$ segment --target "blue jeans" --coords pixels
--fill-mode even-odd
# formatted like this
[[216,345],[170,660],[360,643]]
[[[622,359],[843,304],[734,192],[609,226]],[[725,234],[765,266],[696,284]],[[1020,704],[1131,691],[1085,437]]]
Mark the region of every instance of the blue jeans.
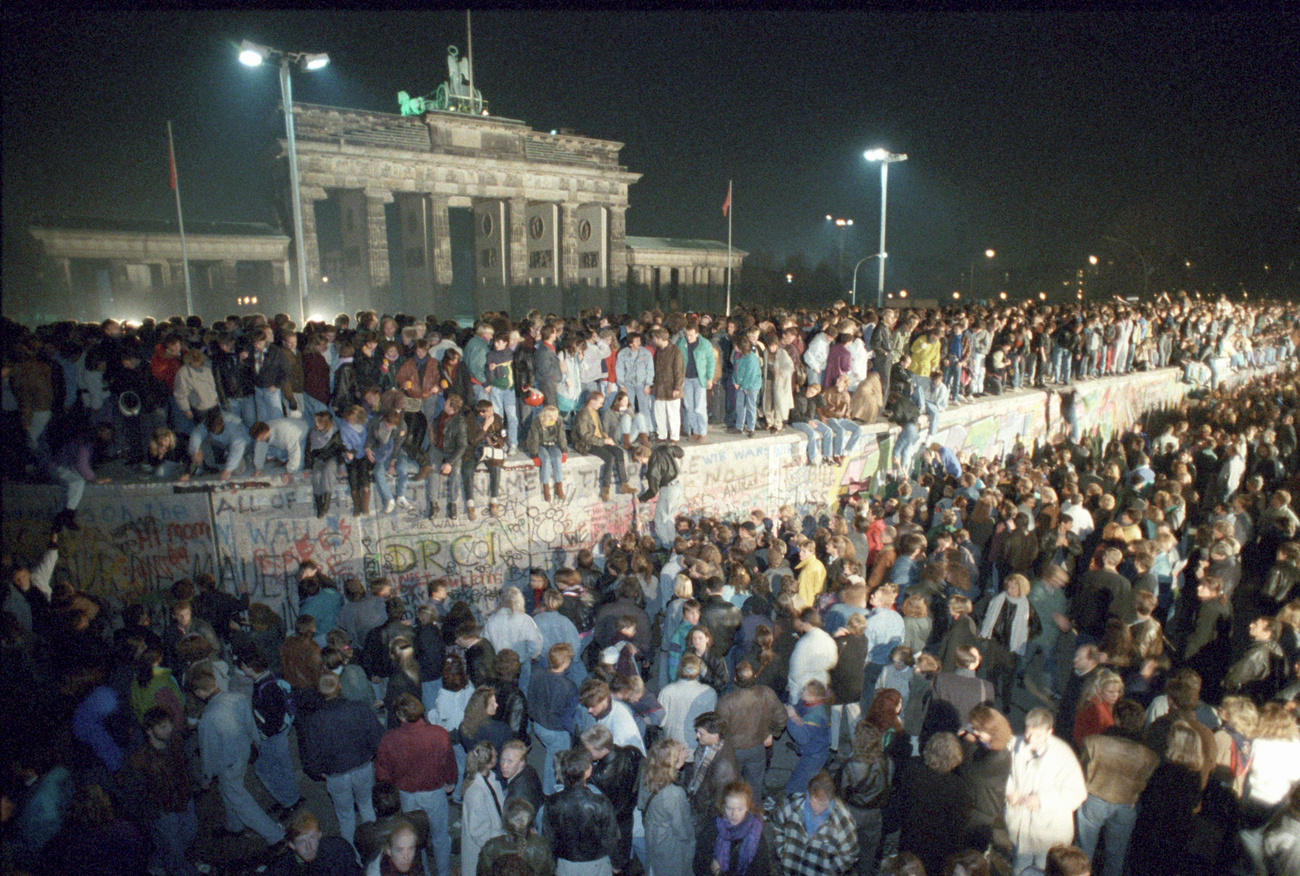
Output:
[[910,470],[912,461],[921,443],[920,433],[916,423],[907,423],[901,429],[893,455],[896,464],[906,473]]
[[832,448],[833,434],[830,428],[825,423],[818,421],[814,423],[802,422],[793,422],[788,425],[807,436],[808,440],[807,452],[808,460],[814,463],[824,456],[833,456]]
[[242,760],[223,768],[216,777],[225,812],[226,829],[233,833],[241,832],[245,827],[256,832],[269,844],[275,844],[285,837],[284,829],[267,815],[252,796],[245,785],[247,762]]
[[194,804],[191,799],[185,811],[161,814],[149,827],[154,846],[153,862],[160,866],[171,876],[196,876],[199,872],[187,858],[186,853],[196,839],[198,824]]
[[785,791],[787,795],[806,792],[811,778],[819,772],[828,760],[829,754],[828,750],[813,754],[800,754],[797,762],[785,786]]
[[1098,876],[1121,876],[1123,870],[1130,839],[1136,820],[1136,806],[1111,803],[1089,793],[1084,803],[1076,813],[1077,830],[1080,849],[1091,859],[1094,855],[1100,836],[1105,836],[1105,853]]
[[351,844],[353,840],[358,819],[356,814],[360,813],[360,824],[376,819],[371,796],[375,780],[373,763],[369,761],[349,771],[326,776],[325,784],[332,800],[339,825],[340,835]]
[[554,761],[556,755],[563,751],[568,750],[571,744],[570,735],[567,731],[549,729],[534,721],[532,725],[533,736],[544,747],[544,764],[542,778],[542,792],[547,795],[554,793],[556,789],[556,779]]
[[688,435],[705,435],[707,431],[707,391],[705,382],[698,378],[687,378],[684,382],[682,404],[682,431]]
[[256,419],[263,422],[267,422],[284,417],[281,388],[277,387],[254,387],[254,408]]
[[65,503],[65,510],[75,511],[81,501],[87,483],[80,473],[69,467],[60,465],[54,468],[53,473],[56,479],[62,482],[66,488]]
[[374,471],[374,481],[379,500],[384,503],[406,494],[407,482],[410,474],[417,470],[415,464],[404,455],[398,455],[394,463],[395,481],[395,488],[389,485],[388,460],[387,455],[382,457],[377,453]]
[[735,750],[735,754],[741,778],[750,784],[757,801],[761,804],[764,792],[763,787],[765,781],[767,750],[762,744],[749,748]]
[[563,482],[562,463],[562,452],[557,445],[543,446],[538,447],[538,456],[540,460],[539,479],[542,484],[546,485]]
[[1069,353],[1066,348],[1057,346],[1053,351],[1052,356],[1052,376],[1060,383],[1066,383],[1070,382],[1071,361]]
[[671,547],[676,536],[676,516],[682,505],[683,497],[683,487],[680,480],[676,480],[660,488],[657,499],[653,521],[653,531],[660,546]]
[[488,388],[489,396],[495,411],[506,423],[508,443],[508,448],[512,450],[518,447],[519,418],[517,398],[513,388],[504,389],[493,386]]
[[293,768],[288,741],[288,729],[271,736],[259,740],[257,744],[258,757],[254,765],[254,770],[259,779],[275,801],[285,808],[293,806],[301,797]]
[[433,850],[435,868],[433,872],[440,876],[447,876],[450,870],[451,836],[447,794],[441,787],[430,791],[414,792],[399,791],[402,811],[421,810],[427,814],[430,824],[430,839]]
[[864,432],[864,428],[848,419],[840,418],[827,418],[825,422],[832,432],[835,456],[851,455],[859,448]]
[[806,367],[806,372],[805,385],[820,385],[823,383],[824,369],[814,369],[810,367]]
[[633,413],[629,410],[619,414],[617,431],[610,435],[617,442],[621,442],[625,436],[630,440],[642,434],[650,435],[653,430],[652,419],[648,413]]
[[757,402],[758,390],[737,389],[735,394],[736,402],[736,427],[743,431],[752,431],[756,426]]
[[941,410],[931,401],[927,400],[923,402],[923,409],[927,416],[928,420],[928,435],[933,436],[937,428],[937,424]]

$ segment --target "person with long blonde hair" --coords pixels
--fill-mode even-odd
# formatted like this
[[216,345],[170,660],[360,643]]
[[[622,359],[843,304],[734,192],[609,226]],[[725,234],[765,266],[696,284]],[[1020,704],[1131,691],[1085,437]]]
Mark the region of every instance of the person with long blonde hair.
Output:
[[1155,770],[1138,799],[1137,817],[1130,842],[1129,872],[1134,876],[1161,876],[1169,872],[1171,862],[1182,860],[1195,823],[1193,817],[1200,800],[1202,788],[1201,771],[1205,755],[1200,735],[1187,723],[1180,720],[1174,722],[1169,731],[1163,761]]
[[651,876],[672,876],[691,872],[691,862],[695,852],[695,831],[690,804],[685,789],[675,782],[688,754],[685,744],[666,737],[658,740],[652,745],[643,765],[637,807],[642,811],[645,828],[645,860]]

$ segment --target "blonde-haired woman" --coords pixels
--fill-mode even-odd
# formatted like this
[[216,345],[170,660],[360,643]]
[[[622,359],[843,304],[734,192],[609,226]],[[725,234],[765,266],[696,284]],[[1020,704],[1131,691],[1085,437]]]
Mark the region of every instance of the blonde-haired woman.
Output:
[[1265,872],[1263,853],[1263,832],[1269,821],[1286,799],[1292,787],[1300,781],[1300,728],[1293,713],[1277,702],[1268,702],[1261,707],[1252,748],[1252,759],[1246,778],[1242,801],[1241,830],[1237,833],[1243,847],[1255,866],[1255,872]]
[[651,876],[673,876],[691,872],[691,863],[695,849],[695,830],[689,801],[685,791],[676,781],[688,753],[684,744],[674,739],[661,738],[651,746],[642,769],[641,782],[637,805],[642,812],[645,829],[645,860]]
[[1222,724],[1214,733],[1216,766],[1227,768],[1233,777],[1232,789],[1239,799],[1244,791],[1246,777],[1251,761],[1252,740],[1258,729],[1259,709],[1251,698],[1243,696],[1225,696],[1217,711]]
[[1030,583],[1022,573],[1011,573],[1003,580],[1003,590],[992,597],[986,609],[978,634],[990,646],[980,648],[987,653],[984,664],[1003,704],[1009,707],[1011,692],[1017,673],[1018,665],[1023,659],[1029,641],[1037,637],[1041,631],[1041,623],[1029,599]]
[[466,874],[476,874],[479,854],[483,846],[491,839],[504,833],[502,810],[504,803],[504,793],[493,771],[497,761],[496,751],[489,742],[478,742],[469,752],[466,759],[461,823],[460,872]]
[[567,439],[558,407],[553,404],[547,404],[532,418],[524,443],[525,450],[539,469],[543,501],[561,500],[565,498],[562,469],[562,465],[567,459]]
[[1072,737],[1076,746],[1081,746],[1084,739],[1092,735],[1103,732],[1114,725],[1113,706],[1122,698],[1124,691],[1124,683],[1118,674],[1110,670],[1104,669],[1099,671],[1092,681],[1081,693],[1081,705],[1076,713]]
[[1139,797],[1136,822],[1130,841],[1129,873],[1133,876],[1162,876],[1170,871],[1170,864],[1184,859],[1194,824],[1193,815],[1199,803],[1202,789],[1201,768],[1205,755],[1199,734],[1183,721],[1176,721],[1170,729],[1163,761],[1156,769]]

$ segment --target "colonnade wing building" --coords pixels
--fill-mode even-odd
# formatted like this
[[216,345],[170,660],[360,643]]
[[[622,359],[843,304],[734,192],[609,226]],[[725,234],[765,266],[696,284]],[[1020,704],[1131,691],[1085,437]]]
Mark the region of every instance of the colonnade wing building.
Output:
[[[293,109],[308,291],[306,315],[319,318],[363,308],[460,319],[488,310],[571,313],[594,304],[616,312],[660,304],[694,309],[721,308],[726,281],[727,249],[715,241],[627,237],[628,188],[641,177],[620,163],[621,143],[567,133],[538,132],[522,122],[495,116],[436,110],[408,116],[295,102]],[[136,240],[115,259],[101,247],[94,258],[110,262],[87,274],[59,223],[46,222],[36,236],[44,249],[46,283],[79,303],[78,318],[126,315],[119,302],[141,296],[170,310],[155,317],[182,312],[184,299],[178,245]],[[216,270],[203,272],[195,288],[195,307],[206,319],[250,311],[299,313],[289,237],[274,234],[274,240],[229,241]],[[273,161],[282,228],[292,230],[286,139],[279,139]],[[169,230],[137,228],[137,235],[177,237],[174,223]],[[732,250],[733,284],[745,252]],[[118,313],[102,312],[107,304],[118,305]]]

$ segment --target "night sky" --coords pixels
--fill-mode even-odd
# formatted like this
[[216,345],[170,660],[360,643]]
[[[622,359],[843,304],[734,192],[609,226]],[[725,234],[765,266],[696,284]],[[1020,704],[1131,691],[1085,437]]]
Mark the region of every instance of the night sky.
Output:
[[[961,287],[973,256],[994,247],[1000,267],[1025,283],[1046,283],[1094,253],[1123,262],[1131,257],[1103,236],[1130,240],[1163,270],[1190,260],[1189,283],[1230,285],[1286,276],[1300,284],[1300,16],[1268,11],[1234,15],[1109,10],[1104,12],[926,13],[481,12],[473,15],[474,79],[495,114],[625,143],[622,163],[645,176],[631,188],[628,234],[727,239],[720,203],[734,178],[735,246],[781,260],[800,250],[813,262],[835,256],[836,237],[823,218],[828,212],[856,219],[845,246],[846,261],[877,251],[880,171],[862,159],[863,149],[881,146],[911,156],[889,172],[890,285],[914,285],[921,295]],[[445,77],[445,47],[466,45],[464,13],[364,12],[32,13],[4,11],[3,204],[6,292],[23,264],[12,246],[25,222],[39,213],[172,219],[175,207],[167,185],[165,121],[172,118],[187,220],[270,221],[268,154],[278,128],[278,86],[274,68],[245,69],[234,57],[241,37],[288,50],[327,51],[333,63],[321,73],[294,73],[295,100],[397,112],[396,91],[429,95]]]

